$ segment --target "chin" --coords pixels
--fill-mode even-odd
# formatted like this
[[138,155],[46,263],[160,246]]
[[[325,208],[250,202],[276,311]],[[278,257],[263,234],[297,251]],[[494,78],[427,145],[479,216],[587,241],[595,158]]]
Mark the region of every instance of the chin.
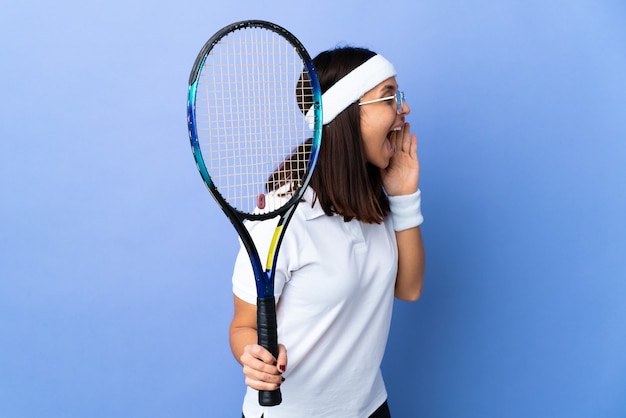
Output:
[[379,164],[375,164],[378,168],[383,169],[387,169],[389,166],[390,162],[390,158],[386,158],[388,159],[383,159]]

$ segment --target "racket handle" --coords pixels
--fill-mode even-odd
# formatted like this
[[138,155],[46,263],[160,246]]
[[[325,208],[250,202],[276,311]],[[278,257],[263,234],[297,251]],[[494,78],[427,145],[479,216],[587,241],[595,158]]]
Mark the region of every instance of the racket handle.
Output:
[[[257,322],[258,344],[266,348],[276,359],[278,356],[277,327],[276,317],[275,300],[274,296],[262,298],[257,298]],[[263,406],[273,406],[278,405],[282,402],[282,398],[280,388],[272,391],[259,391],[259,404]]]

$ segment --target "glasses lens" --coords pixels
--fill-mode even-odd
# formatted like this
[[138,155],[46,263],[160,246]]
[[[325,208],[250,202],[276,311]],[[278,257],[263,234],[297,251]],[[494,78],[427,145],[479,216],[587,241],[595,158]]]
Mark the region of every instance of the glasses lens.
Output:
[[397,91],[395,96],[396,96],[397,109],[398,113],[402,113],[403,109],[404,97],[404,93],[400,91]]

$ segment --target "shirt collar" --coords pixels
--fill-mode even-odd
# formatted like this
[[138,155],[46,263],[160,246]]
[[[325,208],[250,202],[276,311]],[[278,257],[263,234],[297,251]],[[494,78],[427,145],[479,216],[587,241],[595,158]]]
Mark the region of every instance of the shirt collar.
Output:
[[311,204],[315,199],[315,193],[311,187],[308,187],[305,191],[303,197],[304,201],[300,202],[298,208],[302,213],[307,221],[312,220],[325,215],[325,214],[318,200],[317,199],[312,207]]

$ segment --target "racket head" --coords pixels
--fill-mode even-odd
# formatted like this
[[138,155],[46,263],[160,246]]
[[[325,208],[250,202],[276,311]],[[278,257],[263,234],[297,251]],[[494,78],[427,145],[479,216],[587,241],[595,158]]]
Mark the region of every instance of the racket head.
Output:
[[[259,20],[247,20],[228,25],[217,32],[206,42],[196,59],[189,78],[188,111],[188,130],[194,157],[200,173],[209,191],[224,210],[244,219],[259,220],[268,219],[284,213],[301,199],[316,164],[321,143],[322,119],[322,103],[320,86],[310,56],[297,38],[287,30],[273,23]],[[305,115],[312,108],[312,118]]]

